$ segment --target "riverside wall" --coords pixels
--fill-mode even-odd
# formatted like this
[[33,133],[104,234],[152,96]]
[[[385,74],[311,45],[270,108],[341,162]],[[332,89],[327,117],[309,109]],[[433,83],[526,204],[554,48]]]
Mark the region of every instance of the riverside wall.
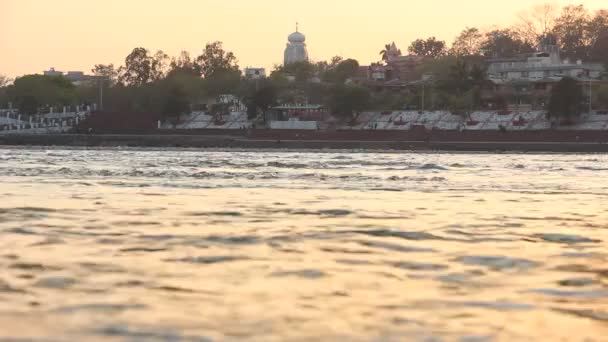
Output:
[[506,133],[477,131],[460,132],[456,131],[410,131],[406,132],[338,131],[330,132],[253,130],[232,132],[227,131],[201,132],[165,131],[109,131],[92,134],[40,134],[32,135],[20,134],[0,135],[0,145],[11,146],[133,147],[170,148],[211,148],[324,150],[426,150],[449,151],[472,151],[571,152],[608,152],[608,132],[600,131],[550,131],[510,132]]

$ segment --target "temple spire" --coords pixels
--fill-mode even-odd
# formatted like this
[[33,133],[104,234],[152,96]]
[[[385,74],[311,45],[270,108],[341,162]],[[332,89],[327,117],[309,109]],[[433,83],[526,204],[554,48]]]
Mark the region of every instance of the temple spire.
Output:
[[296,32],[299,32],[299,24],[300,23],[296,22]]

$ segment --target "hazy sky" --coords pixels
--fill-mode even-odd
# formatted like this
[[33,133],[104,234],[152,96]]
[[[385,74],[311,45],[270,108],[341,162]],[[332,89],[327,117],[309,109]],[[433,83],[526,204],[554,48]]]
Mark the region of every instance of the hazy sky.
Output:
[[[296,22],[300,23],[301,32],[306,34],[310,56],[315,60],[324,60],[336,55],[356,58],[363,64],[379,60],[379,52],[385,43],[395,41],[404,51],[411,40],[433,35],[450,42],[466,25],[487,28],[497,25],[508,25],[516,21],[517,14],[547,0],[387,0],[377,1],[355,0],[141,0],[0,0],[0,74],[15,76],[28,73],[38,73],[51,67],[64,71],[73,70],[89,71],[95,63],[110,63],[121,64],[127,54],[135,47],[141,46],[153,50],[161,49],[173,56],[183,49],[197,55],[207,41],[222,40],[226,49],[236,52],[240,66],[261,66],[269,68],[274,64],[281,63],[287,35],[294,31]],[[577,0],[590,9],[608,7],[606,0]],[[553,1],[561,6],[572,1]]]

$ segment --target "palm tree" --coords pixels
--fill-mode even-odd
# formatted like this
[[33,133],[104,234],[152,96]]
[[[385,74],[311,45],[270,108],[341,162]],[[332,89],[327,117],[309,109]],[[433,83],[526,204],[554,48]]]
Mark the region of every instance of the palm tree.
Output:
[[391,44],[386,44],[385,47],[380,53],[382,60],[383,61],[387,62],[388,61],[389,53],[391,49]]

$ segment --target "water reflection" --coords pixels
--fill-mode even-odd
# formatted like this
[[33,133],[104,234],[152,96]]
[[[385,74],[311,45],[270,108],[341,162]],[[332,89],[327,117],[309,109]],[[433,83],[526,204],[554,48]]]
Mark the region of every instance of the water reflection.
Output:
[[0,148],[0,313],[0,339],[69,340],[91,339],[217,341],[351,340],[355,341],[450,340],[469,341],[514,340],[575,340],[598,341],[608,334],[608,255],[606,251],[608,236],[608,156],[566,155],[399,154],[158,151],[146,150],[53,150]]

